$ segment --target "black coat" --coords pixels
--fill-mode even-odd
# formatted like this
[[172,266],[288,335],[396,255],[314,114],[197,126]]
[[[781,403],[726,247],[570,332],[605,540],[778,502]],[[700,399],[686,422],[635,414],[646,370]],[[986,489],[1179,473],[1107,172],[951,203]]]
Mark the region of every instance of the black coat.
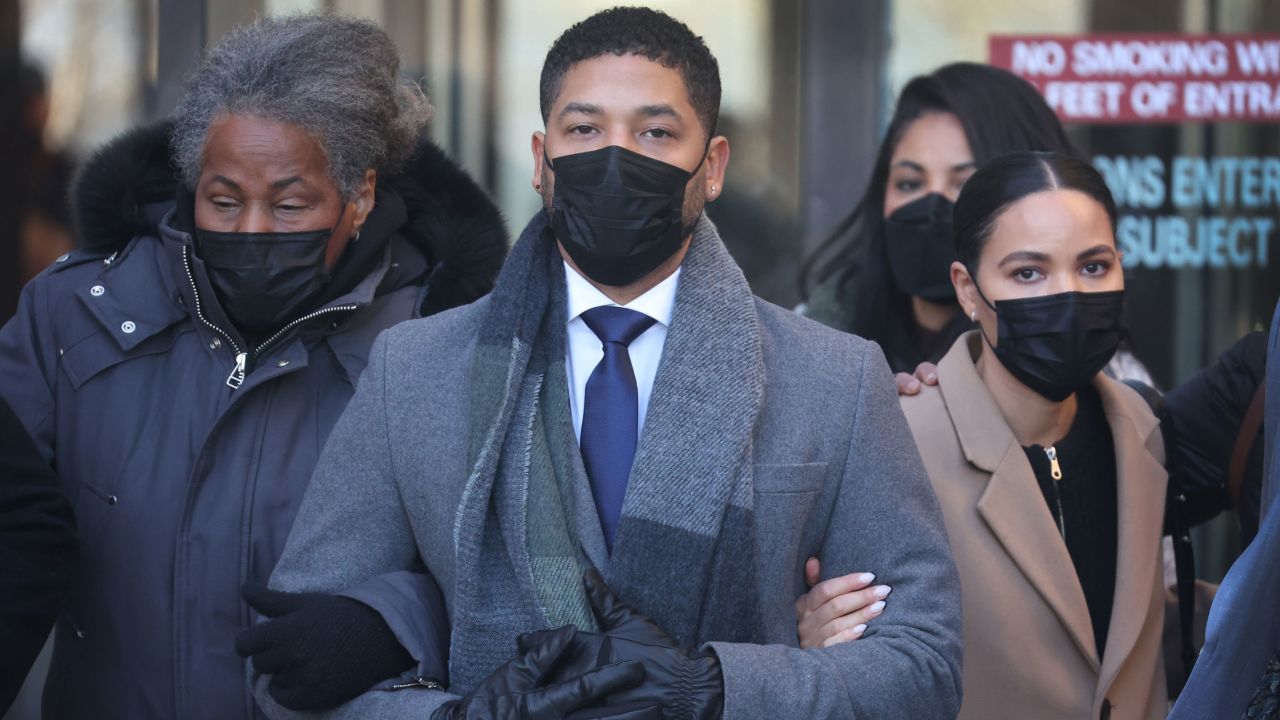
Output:
[[[1231,499],[1226,490],[1228,470],[1241,424],[1255,392],[1265,376],[1267,356],[1267,334],[1262,332],[1254,332],[1240,339],[1221,355],[1218,361],[1167,393],[1164,398],[1176,439],[1178,472],[1183,474],[1183,483],[1192,488],[1220,488],[1221,508],[1229,508]],[[1239,515],[1242,531],[1242,546],[1247,545],[1258,532],[1263,474],[1264,428],[1260,427],[1249,452],[1241,485]],[[1203,518],[1212,517],[1214,508],[1192,508],[1193,515]],[[1190,495],[1205,495],[1193,491]]]
[[[379,178],[376,204],[350,252],[381,247],[373,268],[343,287],[338,278],[355,264],[340,264],[330,284],[343,293],[250,346],[228,321],[204,275],[197,248],[182,216],[164,127],[140,130],[107,146],[82,171],[75,194],[80,247],[40,274],[25,288],[18,314],[0,330],[0,396],[9,402],[73,503],[81,539],[81,570],[58,623],[42,713],[56,720],[109,717],[202,720],[259,717],[245,682],[246,668],[232,641],[254,619],[239,595],[244,581],[266,582],[283,546],[321,450],[352,394],[376,334],[399,322],[472,301],[489,290],[506,253],[506,231],[496,209],[481,189],[437,148],[425,142],[400,174]],[[244,356],[244,378],[235,388],[226,380]]]
[[43,459],[18,418],[6,403],[0,400],[0,715],[9,706],[21,686],[30,667],[46,639],[73,578],[77,559],[75,528],[71,507],[50,467]]

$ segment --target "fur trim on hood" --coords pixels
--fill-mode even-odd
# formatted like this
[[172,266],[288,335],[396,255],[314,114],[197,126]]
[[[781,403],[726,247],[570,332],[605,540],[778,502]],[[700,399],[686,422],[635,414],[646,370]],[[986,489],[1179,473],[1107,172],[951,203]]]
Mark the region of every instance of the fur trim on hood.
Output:
[[[403,198],[409,218],[398,232],[422,253],[432,265],[431,286],[421,312],[425,315],[474,301],[491,289],[508,250],[506,226],[496,206],[470,176],[431,141],[423,139],[403,169],[391,176],[379,178],[379,189],[389,189]],[[128,131],[99,149],[81,168],[73,185],[72,200],[78,246],[106,254],[124,247],[136,236],[155,233],[160,207],[172,204],[179,181],[171,159],[169,140],[171,124],[161,123]]]

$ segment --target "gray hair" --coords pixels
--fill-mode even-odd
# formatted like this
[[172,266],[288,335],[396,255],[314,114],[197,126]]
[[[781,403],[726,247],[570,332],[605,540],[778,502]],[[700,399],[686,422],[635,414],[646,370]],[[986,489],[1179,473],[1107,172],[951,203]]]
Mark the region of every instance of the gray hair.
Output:
[[399,57],[389,35],[371,22],[343,16],[307,14],[261,20],[232,32],[207,53],[203,63],[188,80],[186,93],[176,109],[171,140],[175,161],[186,185],[193,190],[200,175],[208,129],[215,119],[226,114],[243,114],[300,126],[319,141],[327,156],[329,173],[346,199],[355,196],[369,168],[381,173],[396,170],[413,152],[421,131],[433,111],[418,84],[398,79]]

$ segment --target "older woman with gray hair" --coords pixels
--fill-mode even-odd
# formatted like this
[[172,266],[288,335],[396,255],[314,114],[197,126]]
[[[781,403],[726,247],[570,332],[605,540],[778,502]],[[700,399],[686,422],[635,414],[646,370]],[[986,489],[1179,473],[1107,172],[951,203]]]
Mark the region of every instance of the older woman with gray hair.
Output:
[[[490,289],[506,251],[506,232],[494,205],[467,175],[420,135],[431,110],[418,86],[398,80],[399,60],[388,35],[368,22],[328,15],[265,20],[233,32],[208,53],[169,124],[136,130],[106,146],[82,169],[75,195],[79,248],[55,262],[25,289],[18,314],[0,330],[0,396],[11,405],[76,506],[82,544],[79,580],[57,624],[54,658],[45,691],[46,718],[257,718],[235,639],[257,616],[240,596],[243,584],[263,614],[327,618],[356,672],[312,702],[328,702],[403,672],[420,677],[423,671],[387,633],[371,603],[350,599],[403,594],[431,604],[435,588],[426,575],[381,578],[345,597],[277,597],[263,587],[279,556],[319,455],[364,368],[374,336],[395,323],[472,301]],[[298,698],[297,689],[281,685],[277,699]]]

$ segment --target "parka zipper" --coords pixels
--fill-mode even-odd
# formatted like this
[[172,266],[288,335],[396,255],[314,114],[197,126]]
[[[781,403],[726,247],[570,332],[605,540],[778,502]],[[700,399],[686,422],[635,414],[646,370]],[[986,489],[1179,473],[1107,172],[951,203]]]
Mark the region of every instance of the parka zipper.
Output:
[[[242,351],[231,335],[209,321],[203,314],[199,294],[190,265],[188,245],[183,245],[183,263],[194,295],[196,315],[200,321],[226,339],[235,352],[235,363],[226,381],[227,385],[233,389],[239,388],[245,379],[247,362],[250,358],[246,352]],[[255,358],[260,356],[268,348],[291,330],[301,324],[326,314],[337,312],[352,312],[360,307],[354,303],[318,309],[288,323],[262,343],[252,350]]]
[[235,356],[235,364],[225,383],[233,389],[238,389],[244,381],[246,373],[247,353],[241,352]]
[[319,309],[301,317],[287,324],[261,344],[254,350],[255,356],[260,356],[264,351],[296,326],[328,313],[345,311],[349,312],[358,309],[359,305],[350,304],[346,305],[334,306]]
[[208,320],[203,313],[198,288],[195,282],[189,259],[190,246],[183,244],[183,258],[184,268],[193,292],[196,316],[205,325],[223,337],[235,352],[235,364],[226,380],[227,386],[233,389],[238,389],[244,381],[247,361],[248,360],[246,352],[242,350],[230,334]]
[[414,688],[441,690],[445,690],[444,686],[437,682],[423,677],[419,677],[410,682],[391,685],[391,690],[398,690]]

